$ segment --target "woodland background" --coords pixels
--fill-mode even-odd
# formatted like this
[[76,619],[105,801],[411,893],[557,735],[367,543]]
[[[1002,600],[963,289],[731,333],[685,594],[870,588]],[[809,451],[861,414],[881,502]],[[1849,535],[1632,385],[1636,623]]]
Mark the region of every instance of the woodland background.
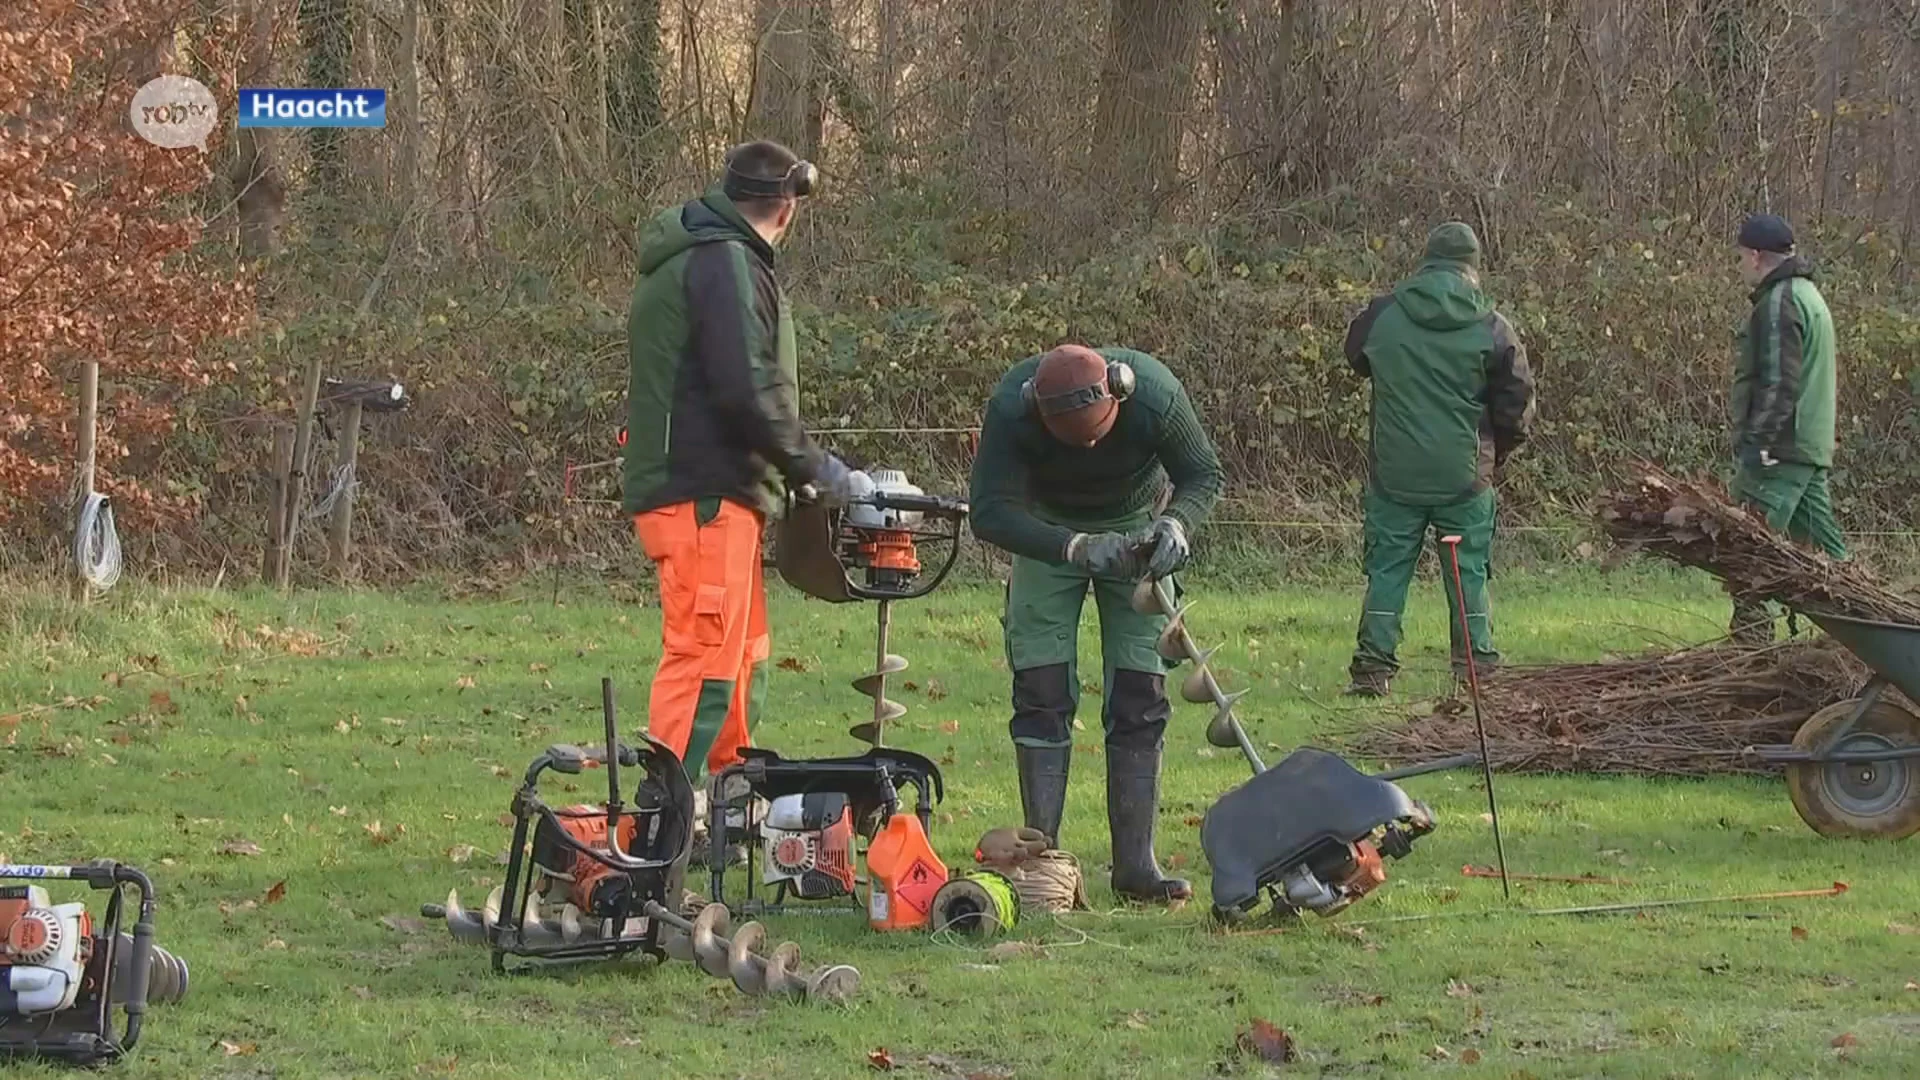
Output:
[[[734,141],[777,137],[818,162],[826,178],[781,259],[800,312],[805,416],[818,428],[967,427],[1004,366],[1065,339],[1133,345],[1163,356],[1186,378],[1232,473],[1228,518],[1351,522],[1362,478],[1366,395],[1338,354],[1346,319],[1414,261],[1427,228],[1448,216],[1473,222],[1489,249],[1488,289],[1521,330],[1539,378],[1541,426],[1529,453],[1512,463],[1503,513],[1511,524],[1578,522],[1607,467],[1639,453],[1685,468],[1722,466],[1732,335],[1746,309],[1729,238],[1743,213],[1771,208],[1797,223],[1840,324],[1843,393],[1838,509],[1850,530],[1903,531],[1920,506],[1913,236],[1920,219],[1920,4],[1912,0],[1211,0],[29,0],[0,16],[0,568],[57,558],[71,536],[75,395],[84,358],[102,364],[102,473],[133,560],[163,573],[258,566],[273,428],[290,426],[300,372],[317,352],[331,377],[399,377],[417,400],[406,414],[368,417],[358,472],[358,574],[380,581],[430,571],[631,557],[611,467],[577,470],[614,457],[638,223],[703,188]],[[225,121],[208,153],[154,149],[131,135],[126,106],[135,88],[162,71],[200,77],[229,108],[240,85],[386,86],[390,125],[382,131],[241,132]],[[830,436],[851,459],[904,466],[928,489],[963,484],[965,435]],[[1258,533],[1277,555],[1317,542],[1314,529]],[[337,421],[318,440],[311,469],[324,496]]]

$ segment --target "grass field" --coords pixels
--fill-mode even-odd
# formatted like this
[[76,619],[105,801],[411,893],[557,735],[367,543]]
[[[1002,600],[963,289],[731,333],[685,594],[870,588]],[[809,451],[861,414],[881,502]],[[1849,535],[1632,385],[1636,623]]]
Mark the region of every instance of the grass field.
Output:
[[[597,738],[599,677],[611,673],[634,724],[657,647],[657,609],[599,594],[448,597],[435,593],[158,593],[126,585],[83,611],[37,588],[0,598],[0,714],[18,719],[0,756],[0,852],[18,862],[114,856],[147,868],[162,889],[161,942],[191,961],[195,984],[185,1004],[155,1009],[128,1077],[858,1077],[881,1047],[899,1076],[1039,1078],[1462,1074],[1507,1077],[1913,1077],[1920,1066],[1920,878],[1912,848],[1821,840],[1799,822],[1778,779],[1684,782],[1511,776],[1500,782],[1508,850],[1515,871],[1621,876],[1630,886],[1517,886],[1515,908],[1851,885],[1844,897],[1588,917],[1523,917],[1503,908],[1497,882],[1462,877],[1462,865],[1493,861],[1477,776],[1459,771],[1405,782],[1442,820],[1382,889],[1344,915],[1258,936],[1224,937],[1205,927],[1205,871],[1193,823],[1212,799],[1246,777],[1237,755],[1204,747],[1204,710],[1180,705],[1168,741],[1160,853],[1194,879],[1203,899],[1176,913],[1109,912],[1097,699],[1088,694],[1063,842],[1088,864],[1097,912],[1027,924],[1020,935],[1046,949],[995,963],[981,946],[870,934],[855,913],[770,919],[808,958],[857,964],[864,996],[847,1010],[750,1000],[687,966],[618,966],[500,979],[486,973],[486,956],[416,916],[453,886],[474,903],[499,879],[511,778],[546,744]],[[987,826],[1018,822],[994,589],[956,585],[896,612],[895,647],[912,662],[896,744],[952,760],[936,844],[960,860]],[[1199,577],[1191,625],[1202,644],[1222,644],[1222,684],[1253,689],[1241,709],[1258,743],[1290,748],[1357,716],[1338,695],[1359,597],[1354,582],[1247,594]],[[1714,636],[1726,602],[1702,577],[1565,571],[1496,581],[1499,642],[1514,662],[1572,659]],[[782,591],[773,604],[777,671],[761,743],[792,754],[853,752],[845,730],[866,702],[846,685],[872,656],[871,607],[804,602]],[[1409,621],[1408,674],[1383,717],[1443,685],[1445,612],[1432,579],[1418,585]],[[1235,1051],[1236,1031],[1258,1017],[1291,1032],[1301,1060],[1274,1068]],[[1425,912],[1440,920],[1341,927]]]

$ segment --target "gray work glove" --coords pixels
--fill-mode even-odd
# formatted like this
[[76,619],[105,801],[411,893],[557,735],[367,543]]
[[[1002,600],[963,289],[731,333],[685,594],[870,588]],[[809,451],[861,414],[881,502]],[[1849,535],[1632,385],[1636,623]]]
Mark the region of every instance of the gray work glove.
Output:
[[1137,540],[1120,533],[1104,532],[1095,534],[1077,533],[1069,540],[1065,552],[1065,561],[1096,576],[1129,579],[1139,578],[1141,571]]
[[796,494],[802,502],[813,502],[832,507],[844,507],[852,497],[852,470],[837,456],[829,453],[824,455],[824,459],[813,481],[801,486]]
[[1163,578],[1184,567],[1190,555],[1190,544],[1180,521],[1170,516],[1162,516],[1153,522],[1144,540],[1150,547],[1145,576],[1152,579]]

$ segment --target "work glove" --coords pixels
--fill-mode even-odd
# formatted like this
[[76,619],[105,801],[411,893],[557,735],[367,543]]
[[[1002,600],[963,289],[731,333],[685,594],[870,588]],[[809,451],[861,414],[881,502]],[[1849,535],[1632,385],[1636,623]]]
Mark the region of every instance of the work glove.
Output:
[[802,502],[813,502],[832,507],[844,507],[852,497],[853,471],[837,456],[829,453],[825,455],[822,463],[813,481],[801,486],[797,493]]
[[1145,540],[1150,547],[1145,576],[1151,579],[1163,578],[1177,571],[1185,565],[1190,555],[1190,546],[1184,527],[1178,519],[1164,515],[1152,523]]
[[1012,868],[1046,851],[1050,842],[1044,833],[1029,827],[1002,827],[990,830],[982,836],[975,849],[974,856],[977,863],[993,867]]
[[1138,578],[1141,571],[1138,543],[1134,538],[1120,533],[1105,532],[1095,534],[1077,533],[1069,540],[1065,552],[1066,562],[1085,570],[1094,576],[1130,579]]
[[1767,468],[1777,464],[1779,460],[1763,447],[1752,445],[1743,446],[1738,456],[1739,465],[1746,468]]

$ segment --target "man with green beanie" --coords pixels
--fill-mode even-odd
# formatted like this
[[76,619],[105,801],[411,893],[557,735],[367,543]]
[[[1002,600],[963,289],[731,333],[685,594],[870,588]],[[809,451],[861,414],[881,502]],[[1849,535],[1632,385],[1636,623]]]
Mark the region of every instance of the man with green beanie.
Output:
[[[1771,528],[1843,560],[1848,555],[1834,512],[1827,482],[1836,443],[1836,354],[1834,329],[1829,309],[1815,284],[1811,264],[1796,253],[1793,231],[1784,218],[1758,213],[1745,220],[1737,238],[1742,278],[1751,290],[1753,308],[1741,332],[1731,397],[1733,445],[1737,468],[1731,494],[1763,515]],[[1765,644],[1773,640],[1773,618],[1764,602],[1735,599],[1730,632],[1736,643]]]
[[1368,582],[1350,673],[1349,695],[1383,697],[1399,667],[1396,654],[1407,592],[1429,529],[1441,536],[1458,535],[1459,574],[1471,629],[1470,642],[1462,639],[1457,592],[1447,554],[1441,554],[1449,614],[1452,665],[1456,678],[1465,678],[1468,647],[1480,671],[1490,670],[1500,661],[1492,640],[1487,584],[1495,511],[1494,481],[1498,470],[1529,434],[1534,408],[1533,386],[1524,348],[1509,322],[1493,308],[1479,286],[1480,246],[1472,228],[1450,221],[1431,231],[1420,269],[1388,293],[1373,300],[1349,326],[1343,351],[1354,370],[1372,383],[1368,487],[1365,494],[1364,566]]
[[1004,375],[987,404],[971,479],[970,520],[975,536],[1014,555],[1003,618],[1006,654],[1012,677],[1012,733],[1025,824],[1059,843],[1080,684],[1077,672],[1078,630],[1084,599],[1092,590],[1101,626],[1103,715],[1113,891],[1123,899],[1162,903],[1191,897],[1189,882],[1161,875],[1153,850],[1164,729],[1172,711],[1165,689],[1166,662],[1155,648],[1167,618],[1134,611],[1130,596],[1141,577],[1170,578],[1188,559],[1189,535],[1211,512],[1223,480],[1218,458],[1181,383],[1162,362],[1135,350],[1066,345],[1016,364]]

